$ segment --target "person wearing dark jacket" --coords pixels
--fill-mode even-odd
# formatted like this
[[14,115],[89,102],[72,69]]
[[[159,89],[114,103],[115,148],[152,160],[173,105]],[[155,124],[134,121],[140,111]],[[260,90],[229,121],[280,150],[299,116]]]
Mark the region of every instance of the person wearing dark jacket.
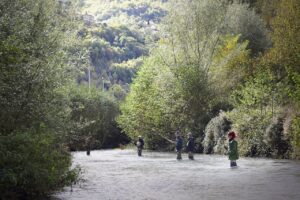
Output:
[[137,147],[138,156],[142,156],[142,151],[144,147],[144,141],[141,136],[138,136],[138,139],[136,143],[135,144]]
[[188,153],[188,157],[190,160],[194,160],[193,151],[194,153],[194,139],[191,132],[189,132],[188,135],[188,139],[187,146],[186,148]]
[[176,134],[176,148],[177,156],[177,160],[181,160],[182,158],[181,154],[183,145],[183,140],[179,133],[179,131],[177,131]]
[[236,135],[235,132],[231,131],[228,134],[229,143],[229,147],[228,150],[229,148],[228,154],[230,162],[230,167],[236,167],[237,165],[236,161],[239,157],[238,150],[238,144],[236,140],[235,139]]

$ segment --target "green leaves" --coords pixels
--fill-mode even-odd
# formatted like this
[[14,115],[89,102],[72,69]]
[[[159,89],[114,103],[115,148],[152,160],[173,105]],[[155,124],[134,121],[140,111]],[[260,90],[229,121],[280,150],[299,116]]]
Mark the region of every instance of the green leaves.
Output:
[[[250,52],[247,48],[249,43],[254,44],[253,40],[249,41],[245,40],[261,32],[259,40],[266,40],[263,23],[256,14],[245,5],[235,3],[229,4],[224,1],[192,1],[188,4],[181,2],[173,2],[169,9],[169,15],[165,18],[162,36],[157,47],[141,68],[121,109],[122,113],[118,122],[125,132],[133,136],[142,134],[156,141],[152,136],[157,135],[161,138],[165,137],[170,138],[176,128],[180,127],[182,131],[193,130],[198,136],[202,137],[205,126],[213,116],[217,115],[220,109],[228,109],[228,97],[233,89],[245,78],[250,76]],[[231,81],[232,76],[236,77],[236,81]],[[249,32],[252,27],[258,28]]]
[[77,180],[77,178],[79,172],[79,168],[69,171],[69,167],[71,163],[71,158],[68,152],[63,146],[59,146],[54,136],[44,130],[40,132],[15,133],[7,136],[0,136],[0,144],[1,152],[5,152],[5,154],[1,155],[0,165],[1,171],[0,186],[0,197],[5,199],[8,198],[13,198],[12,194],[17,196],[18,198],[21,193],[23,199],[25,197],[46,195]]
[[[131,91],[126,98],[125,103],[121,105],[121,115],[118,119],[118,123],[123,130],[131,136],[135,137],[140,134],[144,135],[147,138],[158,138],[162,143],[166,141],[159,135],[169,137],[172,131],[178,124],[179,118],[175,118],[177,106],[180,102],[175,92],[176,90],[176,83],[174,77],[169,68],[162,63],[159,58],[153,57],[146,60],[145,63],[140,70],[137,77],[131,87]],[[150,148],[154,148],[154,146],[150,146]]]
[[67,120],[69,113],[65,92],[65,85],[73,78],[74,73],[70,73],[76,62],[68,62],[67,57],[71,60],[70,50],[76,34],[74,27],[74,18],[71,14],[73,3],[65,7],[56,0],[29,0],[11,1],[5,0],[0,2],[0,101],[0,146],[2,154],[0,160],[1,175],[0,186],[0,198],[8,199],[21,197],[24,198],[39,195],[46,195],[77,180],[77,171],[69,169],[72,158],[63,144],[68,126]]
[[270,106],[271,105],[271,101],[275,99],[274,93],[276,85],[274,85],[270,76],[271,75],[266,72],[262,71],[260,71],[254,78],[248,81],[242,89],[238,89],[233,92],[232,99],[234,100],[234,104],[237,108],[240,106],[245,106],[245,108],[250,108],[259,109],[262,107]]
[[[56,13],[59,9],[56,1],[44,1],[42,0],[37,2],[33,1],[21,1],[15,2],[1,1],[4,7],[8,6],[7,10],[3,10],[3,16],[0,21],[1,53],[1,58],[0,67],[2,74],[0,77],[0,86],[1,84],[0,97],[1,100],[0,107],[2,111],[0,115],[1,122],[0,131],[4,134],[9,133],[16,129],[31,126],[38,121],[44,121],[46,110],[52,108],[55,98],[57,89],[61,88],[67,79],[66,62],[62,56],[62,52],[66,52],[69,46],[69,38],[73,36],[64,32],[70,29],[66,22],[69,18],[65,16],[64,17]],[[9,29],[7,29],[7,23],[11,23]],[[15,12],[15,16],[10,14]]]
[[99,149],[102,148],[110,148],[118,146],[122,142],[126,142],[127,138],[119,132],[121,131],[116,127],[115,120],[119,112],[119,108],[117,102],[115,98],[109,94],[102,91],[94,87],[90,88],[83,86],[79,86],[75,85],[69,88],[69,98],[71,111],[70,116],[70,133],[68,136],[68,144],[72,150],[85,150],[89,147],[94,149],[95,148]]

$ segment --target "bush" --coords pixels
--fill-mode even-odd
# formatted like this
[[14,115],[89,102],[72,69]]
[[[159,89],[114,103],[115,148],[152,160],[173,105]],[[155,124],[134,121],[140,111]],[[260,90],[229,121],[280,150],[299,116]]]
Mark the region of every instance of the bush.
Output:
[[119,113],[119,108],[117,102],[113,96],[111,96],[107,93],[102,92],[98,89],[93,87],[89,90],[87,87],[81,86],[74,86],[70,88],[70,102],[71,116],[70,114],[72,128],[70,132],[68,144],[71,150],[84,150],[88,148],[94,149],[107,148],[113,148],[118,147],[120,143],[124,144],[129,142],[129,138],[123,133],[121,131],[117,126],[115,119]]
[[203,142],[204,152],[205,153],[209,154],[214,153],[224,154],[226,151],[227,144],[226,143],[226,135],[227,131],[231,129],[231,123],[224,112],[221,112],[218,116],[212,119],[211,120],[207,125],[205,129],[205,137]]
[[32,197],[49,195],[49,193],[57,190],[62,187],[69,185],[77,181],[78,175],[81,169],[77,167],[70,171],[71,157],[66,148],[51,134],[45,133],[15,133],[7,136],[0,136],[0,195],[0,199],[29,199]]
[[250,109],[246,111],[234,110],[228,114],[230,120],[233,124],[233,129],[237,131],[239,139],[239,147],[240,155],[249,156],[270,156],[270,149],[266,143],[265,137],[266,130],[269,126],[271,122],[272,117],[271,113],[267,112],[263,114],[258,110],[254,109]]
[[295,117],[292,122],[292,130],[291,134],[292,136],[292,140],[291,145],[292,143],[293,152],[292,157],[296,159],[300,159],[300,117],[299,115]]
[[270,154],[272,157],[281,158],[289,158],[290,146],[290,140],[289,136],[284,134],[284,118],[282,117],[276,117],[269,126],[266,131],[265,138],[266,144],[269,146],[270,150]]

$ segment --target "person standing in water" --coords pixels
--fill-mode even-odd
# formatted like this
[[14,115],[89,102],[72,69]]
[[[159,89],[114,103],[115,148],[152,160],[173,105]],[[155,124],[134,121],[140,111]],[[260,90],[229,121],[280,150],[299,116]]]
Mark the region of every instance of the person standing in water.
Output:
[[194,153],[194,140],[193,136],[191,132],[188,133],[188,138],[187,147],[188,157],[190,160],[194,160],[193,151]]
[[176,148],[177,156],[177,160],[181,160],[182,159],[181,152],[182,154],[183,140],[180,134],[179,130],[178,128],[175,134],[176,138]]
[[238,148],[238,144],[236,140],[235,141],[236,135],[234,131],[230,131],[228,134],[229,143],[229,147],[228,150],[229,148],[228,154],[230,162],[230,167],[237,167],[236,159],[237,160],[239,159]]
[[138,139],[136,143],[135,143],[137,147],[138,156],[142,156],[142,151],[144,147],[144,141],[142,137],[143,136],[138,136]]

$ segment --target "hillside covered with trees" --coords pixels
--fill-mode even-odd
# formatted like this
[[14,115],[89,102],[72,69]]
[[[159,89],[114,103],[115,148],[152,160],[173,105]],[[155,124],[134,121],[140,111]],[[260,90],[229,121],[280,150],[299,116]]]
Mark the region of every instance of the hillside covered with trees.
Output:
[[[158,31],[161,20],[166,14],[165,5],[164,1],[122,1],[90,0],[81,0],[79,4],[81,8],[81,16],[85,24],[79,32],[80,37],[83,39],[84,45],[89,54],[87,63],[90,67],[91,73],[91,79],[94,85],[102,87],[106,90],[110,90],[117,93],[122,100],[129,89],[128,84],[130,84],[132,79],[143,60],[142,56],[148,56],[150,50],[159,38]],[[80,83],[84,83],[88,81],[88,74],[79,79]]]

